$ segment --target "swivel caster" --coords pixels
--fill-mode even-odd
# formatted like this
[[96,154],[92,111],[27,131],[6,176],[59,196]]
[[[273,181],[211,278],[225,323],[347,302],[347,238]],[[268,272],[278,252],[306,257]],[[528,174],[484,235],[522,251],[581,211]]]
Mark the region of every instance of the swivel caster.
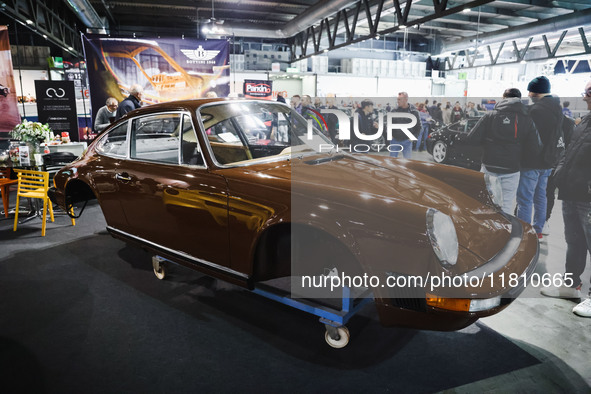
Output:
[[337,327],[330,326],[326,325],[325,339],[328,345],[334,348],[342,348],[346,346],[349,342],[350,336],[348,328],[344,326]]
[[159,280],[163,280],[166,277],[168,269],[168,263],[163,259],[157,256],[153,256],[152,258],[153,270],[155,275]]

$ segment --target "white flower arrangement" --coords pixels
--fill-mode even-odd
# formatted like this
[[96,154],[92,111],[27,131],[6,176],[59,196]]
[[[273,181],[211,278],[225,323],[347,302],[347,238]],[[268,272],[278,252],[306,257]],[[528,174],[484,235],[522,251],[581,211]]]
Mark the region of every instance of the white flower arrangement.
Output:
[[41,143],[46,142],[50,140],[50,136],[53,134],[51,129],[48,124],[42,124],[38,122],[30,122],[26,120],[19,124],[10,132],[11,138],[19,140],[24,142],[37,143]]

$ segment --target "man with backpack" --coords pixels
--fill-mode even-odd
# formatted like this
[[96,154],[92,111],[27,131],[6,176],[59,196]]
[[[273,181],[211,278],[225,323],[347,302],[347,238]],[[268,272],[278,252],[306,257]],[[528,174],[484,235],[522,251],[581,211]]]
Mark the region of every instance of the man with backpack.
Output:
[[486,113],[473,128],[467,137],[466,143],[483,145],[483,155],[481,172],[498,177],[501,184],[503,193],[502,208],[504,212],[512,214],[520,177],[520,172],[522,157],[526,155],[539,155],[542,149],[542,145],[534,124],[528,113],[528,109],[521,101],[521,93],[518,89],[510,88],[503,93],[503,99],[496,104],[494,110]]
[[528,223],[532,223],[532,210],[533,212],[533,226],[539,238],[542,238],[542,233],[546,218],[547,201],[546,194],[548,179],[552,169],[557,163],[564,148],[564,139],[562,130],[563,116],[559,98],[550,93],[551,86],[549,80],[544,76],[534,78],[529,84],[527,88],[533,104],[530,108],[530,115],[536,127],[543,145],[541,153],[524,155],[517,194],[517,217]]

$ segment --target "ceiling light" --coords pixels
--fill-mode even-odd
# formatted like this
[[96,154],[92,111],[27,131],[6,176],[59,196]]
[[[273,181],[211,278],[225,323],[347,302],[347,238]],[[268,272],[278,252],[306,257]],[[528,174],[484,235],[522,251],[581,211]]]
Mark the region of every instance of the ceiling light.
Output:
[[328,49],[324,49],[323,52],[326,53],[329,51]]
[[464,9],[462,11],[463,13],[467,13],[471,11],[469,8]]
[[69,46],[67,49],[71,51],[72,49],[73,51],[73,47]]
[[47,35],[43,34],[43,36],[42,34],[43,38],[47,39],[48,38]]
[[406,29],[406,25],[402,24],[401,23],[398,27],[401,29]]
[[528,63],[527,62],[526,60],[523,60],[519,63],[524,64]]
[[32,20],[28,19],[26,21],[27,24],[32,25],[34,22]]

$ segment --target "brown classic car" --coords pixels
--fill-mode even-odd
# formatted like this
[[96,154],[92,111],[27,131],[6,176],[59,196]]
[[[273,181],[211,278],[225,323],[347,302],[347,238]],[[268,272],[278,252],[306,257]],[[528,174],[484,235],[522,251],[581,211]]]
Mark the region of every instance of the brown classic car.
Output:
[[439,330],[457,330],[505,308],[524,288],[538,260],[538,239],[530,226],[499,210],[500,184],[480,173],[455,167],[376,155],[351,154],[336,146],[287,106],[275,102],[212,99],[174,102],[154,105],[130,112],[99,136],[80,159],[66,166],[55,176],[55,188],[50,192],[52,200],[65,209],[85,200],[98,199],[112,236],[140,245],[165,258],[249,289],[282,278],[291,278],[292,297],[338,297],[343,286],[371,290],[382,324]]

